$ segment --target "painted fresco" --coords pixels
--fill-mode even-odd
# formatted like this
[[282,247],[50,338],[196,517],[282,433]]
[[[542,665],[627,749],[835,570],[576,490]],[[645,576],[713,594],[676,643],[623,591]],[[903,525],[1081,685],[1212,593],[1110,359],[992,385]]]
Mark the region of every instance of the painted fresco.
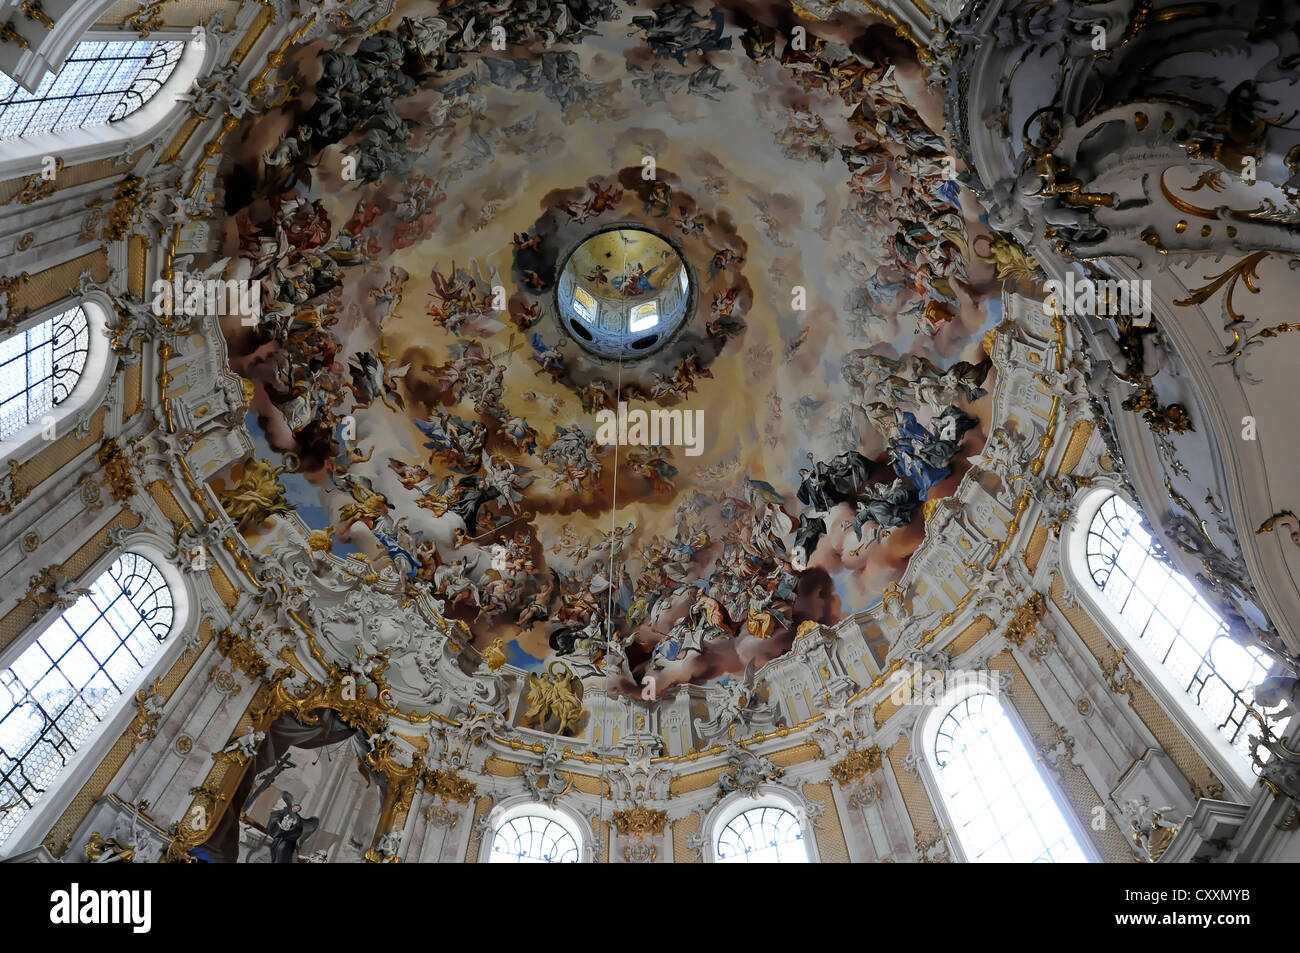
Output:
[[[377,33],[291,51],[281,72],[299,93],[239,129],[225,186],[227,275],[261,281],[262,321],[224,320],[232,368],[253,384],[257,456],[213,481],[251,541],[275,514],[295,510],[312,529],[313,548],[356,557],[441,601],[445,615],[465,622],[484,661],[541,671],[560,658],[576,677],[602,679],[616,692],[725,678],[784,654],[801,626],[833,622],[880,599],[923,538],[926,506],[951,493],[982,446],[994,379],[980,340],[1001,317],[992,269],[969,253],[982,213],[957,183],[939,115],[910,48],[887,27],[851,28],[792,20],[789,12],[571,0],[566,4],[401,4]],[[670,237],[688,263],[698,310],[664,349],[635,362],[598,361],[557,326],[555,284],[565,257],[587,237],[621,223]],[[634,274],[594,257],[581,266],[649,298],[672,277],[649,242]],[[619,445],[597,441],[602,412],[619,418]],[[665,411],[658,446],[637,422]],[[698,422],[697,454],[682,437],[685,421]]]

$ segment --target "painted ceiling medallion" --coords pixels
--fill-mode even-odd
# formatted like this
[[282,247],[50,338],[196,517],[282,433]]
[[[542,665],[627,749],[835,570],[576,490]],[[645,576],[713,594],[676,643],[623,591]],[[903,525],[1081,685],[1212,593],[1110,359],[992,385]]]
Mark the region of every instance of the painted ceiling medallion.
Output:
[[676,248],[660,235],[640,228],[620,227],[602,231],[583,241],[568,257],[561,268],[555,305],[560,325],[582,349],[600,357],[621,361],[638,361],[663,348],[691,314],[692,286],[689,272]]
[[[693,19],[689,9],[601,3],[548,44],[512,38],[507,54],[459,42],[472,16],[467,6],[445,9],[439,18],[400,0],[385,28],[335,44],[315,40],[285,53],[277,79],[301,90],[232,134],[224,200],[230,224],[218,251],[261,287],[262,323],[222,319],[231,368],[251,385],[250,457],[211,477],[213,491],[236,507],[245,539],[267,553],[291,522],[319,562],[390,592],[433,600],[452,625],[465,667],[540,679],[628,697],[739,683],[789,651],[801,626],[827,627],[872,605],[901,578],[924,536],[924,506],[952,495],[985,441],[995,379],[980,342],[1002,318],[999,283],[969,276],[971,238],[988,235],[977,203],[957,187],[940,108],[914,55],[883,25],[820,24],[806,46],[792,44],[782,24],[722,10]],[[873,628],[870,649],[883,659],[887,638]],[[272,477],[251,486],[249,469]]]

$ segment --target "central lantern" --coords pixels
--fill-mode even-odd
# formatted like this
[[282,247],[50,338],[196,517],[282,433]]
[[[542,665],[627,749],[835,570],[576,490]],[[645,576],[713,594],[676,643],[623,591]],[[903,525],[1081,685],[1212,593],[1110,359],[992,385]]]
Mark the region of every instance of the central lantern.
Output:
[[561,326],[585,351],[602,358],[624,361],[643,359],[661,349],[681,327],[691,310],[692,288],[690,272],[677,248],[661,235],[641,228],[618,226],[589,236],[570,252],[564,262],[556,288],[556,306]]

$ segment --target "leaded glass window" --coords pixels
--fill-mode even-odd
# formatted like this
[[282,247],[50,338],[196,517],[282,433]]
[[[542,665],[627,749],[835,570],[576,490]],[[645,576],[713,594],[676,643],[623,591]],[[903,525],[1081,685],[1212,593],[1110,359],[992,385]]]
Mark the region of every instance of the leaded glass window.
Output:
[[0,674],[0,810],[0,844],[8,837],[66,767],[73,754],[92,739],[120,696],[132,688],[171,630],[174,616],[173,596],[159,569],[142,555],[126,552]]
[[0,140],[77,128],[84,128],[122,120],[144,106],[163,86],[178,64],[185,45],[182,41],[129,40],[125,41],[85,41],[78,44],[56,75],[48,74],[34,93],[25,90],[7,76],[0,74]]
[[89,329],[86,314],[79,305],[21,332],[0,340],[0,439],[6,438],[48,413],[71,394],[84,370],[88,353]]
[[1188,580],[1170,564],[1169,559],[1142,524],[1141,514],[1116,494],[1105,500],[1090,524],[1087,539],[1087,567],[1092,579],[1140,638],[1149,647],[1193,703],[1207,715],[1232,746],[1245,758],[1249,757],[1247,701],[1253,687],[1267,675],[1269,666],[1263,651],[1244,647],[1231,639],[1229,626]]
[[571,831],[554,819],[530,814],[510,818],[496,829],[489,859],[490,863],[578,863],[580,859],[578,842]]
[[939,724],[933,747],[935,774],[958,838],[970,862],[1086,862],[1087,858],[1035,762],[997,698],[990,692],[979,692],[963,698],[950,709]]
[[745,810],[731,819],[719,834],[716,845],[716,860],[721,863],[808,863],[808,855],[800,823],[792,812],[778,807],[763,806]]

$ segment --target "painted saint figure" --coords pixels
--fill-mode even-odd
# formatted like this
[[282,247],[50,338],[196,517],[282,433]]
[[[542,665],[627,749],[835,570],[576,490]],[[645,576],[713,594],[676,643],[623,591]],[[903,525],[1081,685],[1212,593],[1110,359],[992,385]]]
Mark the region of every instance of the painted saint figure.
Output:
[[294,802],[293,797],[288,793],[282,793],[282,806],[271,812],[268,827],[268,832],[271,838],[271,863],[293,863],[298,846],[315,831],[319,825],[319,818],[303,818],[302,813],[302,804]]

